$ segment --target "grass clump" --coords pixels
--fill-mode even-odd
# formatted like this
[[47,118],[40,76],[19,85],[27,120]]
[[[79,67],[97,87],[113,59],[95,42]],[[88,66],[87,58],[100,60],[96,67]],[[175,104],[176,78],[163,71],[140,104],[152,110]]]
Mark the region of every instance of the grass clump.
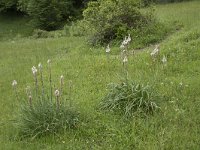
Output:
[[78,113],[72,108],[66,105],[60,105],[59,109],[57,109],[57,105],[53,102],[48,99],[42,99],[39,101],[35,102],[33,106],[30,107],[30,106],[26,104],[22,105],[21,110],[20,118],[18,124],[18,128],[22,137],[29,137],[33,138],[51,134],[55,134],[61,131],[64,131],[68,129],[76,128],[78,121]]
[[152,114],[159,108],[155,102],[154,102],[157,96],[150,86],[145,86],[142,84],[138,84],[129,80],[125,80],[120,83],[117,84],[113,83],[109,85],[108,93],[103,99],[103,100],[100,105],[101,109],[119,113],[124,116],[127,117],[131,117],[140,114],[147,116],[146,115]]
[[[60,77],[60,82],[59,89],[58,87],[53,94],[52,72],[51,65],[51,60],[46,61],[48,62],[49,80],[49,85],[46,89],[44,85],[43,72],[43,67],[40,62],[37,69],[34,65],[32,68],[32,71],[34,79],[34,90],[31,90],[31,87],[28,86],[26,89],[27,98],[27,102],[23,103],[20,108],[20,112],[19,118],[17,121],[17,127],[21,138],[29,137],[33,139],[39,137],[51,134],[56,134],[61,131],[67,131],[65,130],[76,128],[79,121],[79,114],[72,106],[71,97],[66,98],[64,95],[65,91],[64,86],[64,77],[62,74]],[[16,97],[20,98],[19,97],[16,89],[17,85],[17,81],[15,79],[12,84]],[[69,85],[69,95],[71,95],[72,86],[72,82],[70,80]]]

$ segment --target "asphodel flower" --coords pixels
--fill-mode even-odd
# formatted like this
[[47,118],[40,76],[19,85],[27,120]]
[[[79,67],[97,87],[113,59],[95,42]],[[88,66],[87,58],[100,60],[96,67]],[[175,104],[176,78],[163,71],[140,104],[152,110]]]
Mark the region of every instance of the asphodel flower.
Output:
[[18,86],[17,85],[17,81],[15,80],[13,80],[12,85],[14,87]]
[[109,43],[106,48],[106,53],[109,53],[110,52],[110,48]]
[[42,69],[42,64],[40,62],[38,65],[39,71],[43,70]]
[[163,60],[161,60],[163,64],[166,64],[167,63],[167,59],[164,54],[162,59]]
[[61,86],[63,84],[64,80],[64,76],[62,75],[60,76],[60,80]]
[[127,40],[129,44],[130,41],[131,43],[131,37],[129,33]]
[[32,72],[35,77],[37,73],[37,70],[35,66],[32,67]]
[[128,59],[126,55],[125,54],[123,61],[123,63],[127,63],[128,61]]
[[152,51],[150,55],[153,57],[156,57],[158,55],[159,51],[159,45],[156,45],[155,49]]
[[49,58],[47,62],[48,64],[49,65],[50,65],[51,61]]
[[55,92],[54,93],[57,98],[58,96],[59,98],[60,94],[59,90],[55,90]]

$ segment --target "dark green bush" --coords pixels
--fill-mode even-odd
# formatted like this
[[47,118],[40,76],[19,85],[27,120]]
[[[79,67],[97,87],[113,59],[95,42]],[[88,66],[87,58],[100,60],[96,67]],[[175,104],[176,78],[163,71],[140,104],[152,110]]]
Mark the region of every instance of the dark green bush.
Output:
[[7,9],[15,9],[16,11],[17,1],[18,0],[1,0],[0,3],[0,12],[3,11],[7,11]]
[[33,23],[38,27],[41,29],[49,30],[53,30],[59,28],[63,23],[65,21],[68,19],[69,19],[70,15],[72,15],[73,9],[73,5],[72,1],[70,1],[64,0],[66,1],[60,0],[30,0],[28,4],[27,11],[29,15],[33,18]]
[[128,32],[129,34],[131,30],[136,29],[142,28],[142,27],[147,25],[153,21],[153,18],[152,11],[148,11],[142,12],[139,7],[140,7],[140,1],[134,0],[115,0],[117,1],[109,0],[97,0],[99,1],[89,3],[87,9],[84,10],[83,15],[84,19],[83,20],[80,24],[84,24],[85,28],[90,32],[90,42],[93,44],[97,44],[108,43],[114,39],[122,39]]

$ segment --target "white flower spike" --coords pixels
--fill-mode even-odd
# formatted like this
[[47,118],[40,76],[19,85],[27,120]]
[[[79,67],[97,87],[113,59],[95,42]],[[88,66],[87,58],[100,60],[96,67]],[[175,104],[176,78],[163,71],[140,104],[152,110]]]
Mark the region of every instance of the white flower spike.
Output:
[[37,74],[37,70],[35,66],[32,67],[32,72],[34,76]]
[[166,64],[167,63],[167,59],[164,54],[162,59],[163,60],[161,60],[163,64]]
[[40,62],[38,65],[39,70],[41,71],[42,69],[42,64]]
[[159,45],[156,45],[155,49],[152,51],[150,55],[153,57],[156,57],[158,55],[159,51]]
[[14,87],[16,87],[17,83],[17,81],[15,80],[13,80],[12,85]]
[[60,93],[59,90],[55,90],[55,93],[54,93],[56,97],[59,97]]
[[128,61],[128,60],[127,56],[124,56],[123,63],[127,63]]
[[129,33],[127,40],[129,42],[131,42],[131,37]]
[[110,52],[110,48],[109,43],[106,48],[106,53],[109,53]]
[[47,62],[48,64],[49,65],[50,65],[51,61],[49,58]]

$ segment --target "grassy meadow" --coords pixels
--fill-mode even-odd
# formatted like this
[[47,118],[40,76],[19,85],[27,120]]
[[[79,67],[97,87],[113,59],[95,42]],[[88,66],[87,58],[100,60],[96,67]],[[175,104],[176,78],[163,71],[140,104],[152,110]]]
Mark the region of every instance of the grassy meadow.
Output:
[[[109,113],[98,110],[98,105],[107,92],[106,88],[109,83],[113,82],[117,83],[121,80],[123,67],[119,58],[120,48],[111,45],[111,54],[108,61],[106,56],[104,47],[91,47],[87,45],[85,37],[67,37],[41,38],[37,39],[25,36],[32,32],[32,27],[28,25],[26,18],[18,19],[13,19],[0,15],[0,111],[0,149],[10,150],[13,149],[26,149],[30,150],[41,149],[103,149],[123,150],[128,149],[143,149],[147,150],[164,149],[187,149],[196,150],[200,149],[200,90],[199,86],[200,80],[200,12],[200,1],[160,5],[155,5],[156,15],[162,22],[169,22],[178,21],[183,27],[164,39],[160,44],[160,56],[162,60],[164,54],[167,58],[167,66],[163,66],[161,60],[159,60],[153,64],[151,59],[150,54],[154,47],[150,46],[141,51],[137,51],[135,55],[130,55],[128,59],[128,78],[137,82],[152,85],[160,96],[156,101],[162,110],[147,118],[135,117],[131,119],[124,119],[113,113]],[[46,79],[48,75],[47,62],[50,58],[52,62],[52,78],[54,85],[54,89],[59,86],[59,81],[60,75],[64,75],[66,86],[63,92],[68,93],[68,88],[67,84],[70,79],[73,83],[72,95],[73,105],[79,110],[81,118],[81,123],[77,129],[68,131],[55,135],[32,139],[27,139],[19,140],[17,136],[17,131],[15,127],[14,121],[18,116],[20,105],[26,98],[25,89],[27,85],[34,86],[33,76],[31,70],[32,66],[36,66],[41,62],[44,68],[44,76]],[[18,80],[17,90],[19,94],[17,99],[13,92],[11,84],[13,80]],[[48,84],[45,79],[44,84]]]

